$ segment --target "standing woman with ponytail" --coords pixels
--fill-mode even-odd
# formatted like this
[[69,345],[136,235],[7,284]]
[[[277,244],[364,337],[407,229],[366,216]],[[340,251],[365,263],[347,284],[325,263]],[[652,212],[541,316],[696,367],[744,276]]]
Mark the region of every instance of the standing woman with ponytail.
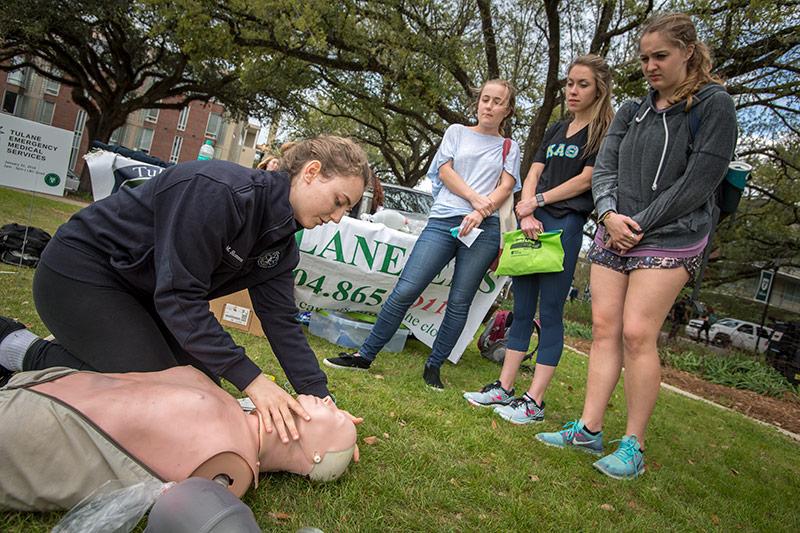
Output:
[[[428,223],[418,238],[397,283],[380,312],[369,336],[358,351],[325,360],[326,364],[336,368],[366,370],[399,327],[407,311],[429,284],[450,261],[455,259],[455,267],[445,313],[423,373],[423,379],[429,387],[439,390],[444,388],[440,378],[440,368],[451,352],[464,328],[472,301],[487,270],[497,253],[500,242],[500,224],[495,212],[512,192],[519,189],[519,146],[512,140],[507,155],[503,154],[505,141],[502,134],[514,111],[515,89],[507,80],[494,79],[484,83],[479,92],[477,106],[477,124],[473,126],[454,124],[448,127],[427,174],[433,184],[434,201]],[[469,247],[451,235],[450,230],[460,226],[460,235],[465,236],[476,227],[484,230]]]
[[640,66],[651,88],[645,99],[626,102],[617,113],[597,157],[592,188],[600,225],[590,253],[593,329],[585,403],[581,419],[568,423],[561,432],[537,434],[537,439],[551,446],[577,448],[598,455],[604,454],[602,428],[606,408],[624,365],[628,425],[616,451],[593,463],[598,470],[616,479],[632,478],[644,473],[645,432],[656,402],[660,383],[660,364],[656,344],[662,324],[681,289],[697,272],[703,251],[710,237],[714,191],[723,179],[736,145],[737,125],[734,104],[719,80],[711,75],[711,61],[707,46],[698,40],[695,27],[688,15],[672,13],[656,16],[645,24],[639,43]]
[[[571,118],[558,122],[548,129],[523,186],[521,200],[516,207],[522,229],[529,238],[535,239],[544,231],[562,230],[562,244],[565,252],[563,272],[518,276],[513,278],[514,315],[500,378],[477,392],[465,392],[464,396],[472,405],[493,406],[498,415],[515,424],[538,422],[544,419],[544,394],[553,376],[563,349],[563,309],[572,281],[583,237],[583,227],[594,206],[590,190],[596,154],[613,116],[611,105],[611,72],[605,61],[597,55],[585,55],[575,59],[568,68],[565,94]],[[528,391],[518,398],[514,398],[514,381],[530,341],[538,303],[542,329],[534,376]]]

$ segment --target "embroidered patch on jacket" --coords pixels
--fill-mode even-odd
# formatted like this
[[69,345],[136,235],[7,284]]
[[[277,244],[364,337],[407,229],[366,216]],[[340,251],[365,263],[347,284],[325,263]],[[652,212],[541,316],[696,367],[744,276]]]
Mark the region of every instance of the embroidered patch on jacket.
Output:
[[259,267],[266,269],[272,268],[278,264],[280,258],[281,252],[276,250],[277,251],[268,251],[261,254],[258,258],[257,263]]

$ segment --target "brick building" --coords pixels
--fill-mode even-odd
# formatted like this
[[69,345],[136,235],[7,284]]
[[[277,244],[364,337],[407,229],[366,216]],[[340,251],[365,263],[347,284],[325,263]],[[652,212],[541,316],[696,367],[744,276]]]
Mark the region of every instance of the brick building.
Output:
[[[226,116],[224,106],[212,101],[208,103],[194,102],[180,110],[168,109],[142,109],[130,115],[125,125],[114,132],[109,142],[140,150],[165,161],[178,162],[196,159],[200,148],[207,138],[214,141],[215,158],[233,161],[248,167],[253,166],[256,158],[256,143],[260,130],[260,125],[249,121],[235,121]],[[82,156],[86,153],[90,141],[85,134],[86,113],[70,99],[70,90],[39,75],[30,69],[26,68],[10,72],[0,72],[0,93],[2,97],[0,111],[73,132],[73,140],[68,169],[80,176],[84,163]]]

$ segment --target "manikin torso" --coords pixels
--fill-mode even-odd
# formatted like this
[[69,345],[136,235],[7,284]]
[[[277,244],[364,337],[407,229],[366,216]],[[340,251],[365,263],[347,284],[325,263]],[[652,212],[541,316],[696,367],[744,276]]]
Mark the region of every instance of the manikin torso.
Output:
[[355,442],[355,427],[335,406],[317,398],[302,395],[298,399],[313,419],[309,423],[295,417],[301,439],[287,444],[281,443],[276,432],[266,433],[258,415],[244,413],[236,400],[197,370],[188,366],[152,373],[102,374],[90,372],[76,372],[53,381],[32,386],[33,390],[65,403],[83,414],[120,446],[164,480],[180,481],[194,475],[212,479],[221,474],[230,478],[230,490],[240,497],[250,485],[256,485],[259,471],[287,471],[304,475],[309,474],[328,452],[351,449]]

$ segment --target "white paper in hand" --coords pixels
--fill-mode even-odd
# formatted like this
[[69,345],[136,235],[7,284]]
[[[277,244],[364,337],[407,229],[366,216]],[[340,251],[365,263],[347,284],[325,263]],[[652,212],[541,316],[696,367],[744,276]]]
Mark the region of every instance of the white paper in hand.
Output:
[[460,236],[459,232],[462,227],[458,226],[450,229],[450,232],[453,237],[458,239],[464,243],[467,247],[471,247],[471,246],[478,237],[484,230],[477,228],[473,228],[468,234],[464,236]]

